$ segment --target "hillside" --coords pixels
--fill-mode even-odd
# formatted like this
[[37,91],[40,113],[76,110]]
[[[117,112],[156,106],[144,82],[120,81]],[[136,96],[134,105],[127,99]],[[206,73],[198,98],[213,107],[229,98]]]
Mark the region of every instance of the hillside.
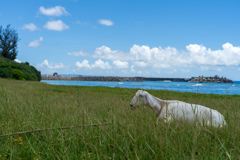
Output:
[[27,62],[23,63],[19,63],[2,57],[0,57],[0,77],[2,78],[15,79],[22,80],[39,81],[41,80],[41,75],[40,71],[39,71],[34,67],[28,64],[30,63]]

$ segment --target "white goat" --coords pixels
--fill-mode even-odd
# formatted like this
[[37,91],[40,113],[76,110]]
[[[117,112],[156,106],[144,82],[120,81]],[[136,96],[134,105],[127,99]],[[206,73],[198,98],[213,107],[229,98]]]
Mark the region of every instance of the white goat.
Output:
[[148,106],[153,109],[156,113],[157,115],[157,119],[162,118],[167,122],[169,122],[173,119],[180,120],[184,120],[192,122],[197,121],[201,123],[201,125],[205,125],[218,127],[222,127],[225,125],[227,125],[224,119],[224,116],[220,114],[217,110],[214,110],[204,106],[195,104],[190,104],[185,102],[174,100],[162,100],[149,94],[148,92],[140,90],[138,90],[132,100],[130,104],[130,108],[136,107],[139,106],[144,106],[142,105]]

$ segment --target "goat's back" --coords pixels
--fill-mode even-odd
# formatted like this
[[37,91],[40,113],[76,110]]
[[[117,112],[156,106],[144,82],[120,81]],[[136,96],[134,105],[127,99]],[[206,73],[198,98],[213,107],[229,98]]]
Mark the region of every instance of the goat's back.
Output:
[[167,105],[165,111],[166,114],[170,114],[172,116],[177,119],[183,119],[191,121],[199,120],[197,121],[203,122],[210,125],[211,124],[215,125],[216,126],[221,126],[227,123],[225,122],[224,117],[224,116],[220,114],[217,110],[214,110],[204,106],[196,104],[190,104],[185,102],[174,100],[169,100],[165,102],[167,102]]

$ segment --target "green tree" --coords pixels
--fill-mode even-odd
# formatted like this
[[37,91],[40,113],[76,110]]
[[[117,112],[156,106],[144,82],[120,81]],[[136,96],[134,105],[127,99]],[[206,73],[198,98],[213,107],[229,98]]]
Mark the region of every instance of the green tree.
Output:
[[10,25],[6,25],[8,26],[4,29],[1,25],[0,28],[0,56],[2,56],[9,59],[13,60],[16,59],[17,53],[17,42],[19,41],[18,37],[18,33],[14,29],[10,28]]

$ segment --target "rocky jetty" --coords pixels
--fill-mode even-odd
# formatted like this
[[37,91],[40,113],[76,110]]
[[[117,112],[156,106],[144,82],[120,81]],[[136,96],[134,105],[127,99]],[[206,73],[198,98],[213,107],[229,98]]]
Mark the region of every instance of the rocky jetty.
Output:
[[233,83],[233,81],[229,79],[225,78],[227,77],[222,77],[222,78],[216,75],[213,77],[206,77],[202,76],[196,77],[192,77],[190,81],[187,82],[191,82],[204,83]]
[[144,81],[142,77],[125,77],[109,76],[70,76],[72,77],[57,75],[43,75],[42,78],[42,80],[59,80],[80,81]]
[[155,78],[137,77],[127,77],[109,76],[63,76],[59,75],[56,73],[52,74],[54,75],[44,75],[42,76],[42,80],[56,80],[75,81],[154,81],[181,82],[188,82],[207,83],[233,83],[233,81],[226,78],[221,78],[217,76],[213,77],[206,77],[202,76],[189,78]]

